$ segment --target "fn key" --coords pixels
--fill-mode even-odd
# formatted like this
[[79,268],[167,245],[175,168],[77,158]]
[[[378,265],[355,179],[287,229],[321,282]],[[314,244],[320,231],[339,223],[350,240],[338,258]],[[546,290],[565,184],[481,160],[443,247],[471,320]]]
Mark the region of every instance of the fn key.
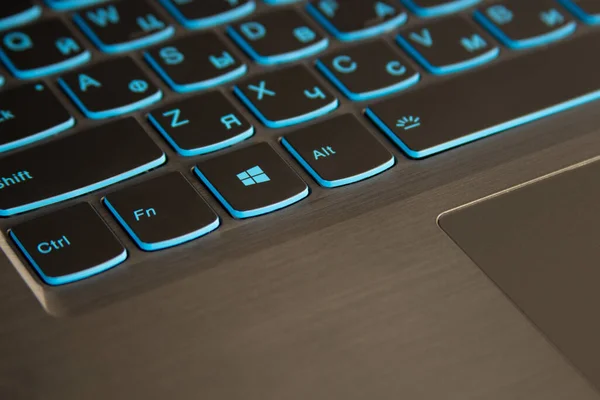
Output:
[[119,264],[126,259],[128,253],[92,207],[86,203],[81,203],[23,223],[10,230],[10,236],[26,257],[31,265],[45,282],[50,285],[60,285],[80,280],[102,272]]
[[195,190],[178,171],[170,173],[123,189],[106,197],[103,202],[140,248],[146,251],[158,250],[178,245],[193,240],[214,230],[219,226],[219,219],[216,215]]

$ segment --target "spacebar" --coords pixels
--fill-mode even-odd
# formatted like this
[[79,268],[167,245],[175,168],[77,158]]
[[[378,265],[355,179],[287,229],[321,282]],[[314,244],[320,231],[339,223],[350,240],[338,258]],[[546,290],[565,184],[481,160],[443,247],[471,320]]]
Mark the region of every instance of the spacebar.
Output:
[[24,212],[78,196],[120,181],[153,168],[165,162],[166,158],[161,149],[154,143],[135,119],[127,118],[16,153],[0,160],[0,216],[8,216]]
[[600,32],[597,32],[481,69],[457,76],[453,79],[380,102],[368,108],[366,114],[405,152],[412,158],[422,158],[579,105],[600,97],[600,57],[593,56],[593,50],[600,41]]

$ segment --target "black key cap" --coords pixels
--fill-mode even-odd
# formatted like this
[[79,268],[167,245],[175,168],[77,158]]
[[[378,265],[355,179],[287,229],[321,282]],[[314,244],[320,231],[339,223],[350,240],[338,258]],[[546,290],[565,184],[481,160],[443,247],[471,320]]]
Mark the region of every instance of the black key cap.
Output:
[[277,128],[297,124],[323,115],[336,109],[339,102],[312,74],[305,66],[295,64],[295,66],[255,76],[244,81],[235,86],[234,91],[238,96],[256,116],[262,123],[271,128]]
[[72,100],[88,118],[95,119],[109,118],[131,112],[145,107],[159,101],[162,97],[162,91],[152,83],[138,65],[130,57],[122,57],[101,62],[85,68],[61,76],[57,81]]
[[595,25],[600,24],[600,2],[597,0],[559,0],[559,2],[573,14],[578,18],[584,22],[591,25]]
[[161,19],[160,15],[147,0],[121,0],[95,6],[75,14],[74,20],[80,28],[98,48],[107,53],[113,53],[129,51],[144,47],[168,38],[174,34],[174,28]]
[[34,4],[31,0],[20,0],[18,1],[11,1],[5,2],[0,9],[0,30],[10,29],[16,26],[24,24],[34,20],[40,17],[43,9],[38,5]]
[[[422,158],[537,119],[542,118],[596,99],[600,97],[600,58],[590,56],[589,49],[600,42],[600,31],[562,43],[540,52],[535,52],[457,77],[453,79],[387,100],[368,108],[367,115],[399,146],[412,158]],[[556,77],[569,77],[562,80]]]
[[410,11],[422,17],[432,17],[457,12],[466,8],[475,5],[482,0],[401,0]]
[[542,45],[560,39],[573,33],[576,28],[576,23],[565,11],[561,9],[555,0],[538,0],[534,2],[524,2],[520,0],[494,1],[482,9],[475,11],[474,18],[507,47],[515,49],[527,48]]
[[392,167],[394,163],[394,157],[352,114],[346,114],[291,133],[284,136],[280,141],[284,146],[313,177],[322,186],[330,188],[349,184],[369,178]]
[[270,5],[281,5],[288,4],[300,1],[301,0],[262,0],[266,3]]
[[145,58],[172,89],[178,92],[187,92],[205,89],[222,84],[237,78],[245,74],[247,70],[247,66],[235,56],[228,45],[214,33],[201,33],[177,39],[149,51],[145,53]]
[[266,65],[290,62],[313,55],[328,47],[328,39],[319,33],[312,22],[305,19],[303,15],[292,9],[283,9],[260,15],[253,19],[232,25],[227,28],[229,34],[245,52],[253,58],[257,63]]
[[108,0],[44,0],[51,8],[58,10],[66,10],[83,7],[89,6],[107,1]]
[[5,217],[35,209],[97,190],[139,174],[163,164],[166,160],[165,155],[148,136],[144,130],[134,118],[126,118],[16,153],[0,159],[0,216]]
[[148,116],[150,121],[176,151],[183,156],[193,156],[216,151],[235,144],[252,136],[255,129],[221,92],[212,92],[202,95],[180,100],[176,102],[152,111]]
[[475,67],[492,60],[498,56],[500,50],[485,33],[471,21],[458,16],[452,16],[441,20],[437,20],[424,26],[414,28],[398,35],[397,40],[400,45],[427,70],[434,74],[443,74],[452,73]]
[[308,187],[268,144],[263,142],[201,162],[195,168],[196,173],[213,194],[231,214],[234,218],[246,218],[260,215],[274,211],[290,205],[308,196]]
[[12,74],[21,79],[31,79],[55,73],[78,66],[90,60],[91,54],[58,18],[46,20],[10,31],[4,33],[0,41],[0,57]]
[[127,257],[127,251],[92,207],[86,203],[82,203],[37,218],[18,225],[10,230],[10,236],[22,252],[34,269],[45,282],[50,285],[61,285],[81,280],[100,273],[122,263]]
[[344,41],[349,41],[362,39],[380,34],[396,28],[406,22],[407,14],[396,0],[314,0],[306,6],[310,14],[337,39]]
[[5,91],[0,92],[0,152],[6,151],[32,143],[75,126],[75,120],[62,105],[52,92],[43,83],[39,82],[21,86]]
[[354,101],[366,100],[382,96],[402,90],[418,82],[421,75],[412,68],[405,58],[383,40],[378,40],[372,42],[364,43],[332,53],[319,59],[316,65],[323,73],[345,96]]
[[147,251],[153,251],[173,247],[200,237],[218,228],[220,221],[214,212],[179,172],[173,172],[108,195],[103,201],[106,206],[141,249]]
[[253,12],[256,6],[254,0],[186,0],[159,0],[180,24],[189,29],[202,29],[230,22],[236,19],[241,18]]

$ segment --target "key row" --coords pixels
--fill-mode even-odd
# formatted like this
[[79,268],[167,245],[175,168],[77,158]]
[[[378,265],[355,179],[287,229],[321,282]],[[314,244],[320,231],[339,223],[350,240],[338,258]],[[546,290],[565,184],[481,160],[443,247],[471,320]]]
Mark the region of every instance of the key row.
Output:
[[[50,142],[0,159],[0,216],[6,217],[36,209],[95,191],[163,165],[166,161],[166,155],[147,135],[139,123],[130,117]],[[323,187],[334,187],[364,179],[391,165],[393,159],[356,118],[349,115],[343,115],[295,132],[284,137],[282,143]],[[260,152],[245,148],[201,162],[197,165],[216,165],[197,169],[197,173],[235,218],[244,218],[264,213],[261,209],[274,207],[279,201],[261,200],[259,195],[249,199],[243,193],[222,194],[228,190],[214,189],[223,186],[233,186],[231,180],[245,171],[250,171],[248,178],[252,178],[252,167],[258,166],[276,175],[275,171],[280,165],[268,166]],[[171,133],[181,144],[185,142],[196,144],[203,141],[215,147],[213,139],[232,143],[252,135],[252,127],[237,127],[241,120],[233,114],[221,119],[229,125],[231,121],[236,127],[238,134],[232,133],[230,138],[218,138],[218,130],[212,132],[204,129],[187,129],[191,121],[182,118],[179,110],[163,113],[174,127]],[[259,207],[240,205],[246,201],[264,203]],[[213,93],[211,101],[225,101],[220,93]],[[332,165],[327,161],[312,163],[336,155]],[[380,158],[381,150],[388,155]],[[227,179],[223,185],[219,183],[222,179]]]
[[[262,14],[253,19],[230,25],[227,29],[228,35],[257,63],[267,65],[286,63],[315,55],[328,47],[329,41],[312,22],[296,10],[285,8]],[[49,19],[19,29],[6,32],[2,35],[0,46],[0,58],[14,76],[21,79],[30,79],[61,72],[88,62],[92,54],[59,19]],[[228,45],[213,33],[187,36],[146,52],[145,56],[175,91],[199,90],[209,85],[216,85],[245,73],[246,66],[236,58]],[[576,29],[575,21],[561,8],[557,0],[539,0],[534,7],[519,0],[505,0],[476,11],[473,18],[498,40],[509,48],[518,49],[541,45],[568,36]],[[440,74],[462,68],[461,61],[452,64],[452,58],[466,58],[461,52],[476,53],[467,58],[484,61],[497,54],[497,49],[482,29],[461,17],[456,16],[423,24],[412,30],[400,33],[397,38],[400,45],[430,72]],[[173,28],[150,12],[152,8],[142,0],[118,4],[120,8],[103,8],[95,14],[88,12],[85,18],[77,13],[75,21],[94,43],[104,51],[113,53],[138,49],[168,38],[174,33]],[[345,35],[364,37],[379,33],[379,29],[391,29],[396,26],[375,23],[371,16],[365,29],[357,31],[348,28],[352,24],[346,14],[368,16],[367,12],[356,13],[357,6],[361,10],[368,2],[357,0],[361,3],[345,11],[345,6],[328,6],[326,14],[344,19]],[[206,74],[217,75],[212,69],[216,68],[220,74],[214,79],[184,83],[178,81],[179,75],[191,75],[190,68],[198,61]],[[566,7],[581,18],[580,4]],[[395,22],[402,15],[398,9],[388,14]],[[595,14],[585,14],[584,21],[595,21]],[[139,8],[136,2],[141,2],[147,9]],[[567,5],[569,0],[561,0],[562,5]],[[309,5],[309,10],[316,9]]]
[[[228,99],[221,92],[210,92],[205,94],[180,100],[152,111],[147,115],[150,121],[180,155],[189,156],[208,153],[236,143],[253,135],[254,128]],[[316,118],[336,109],[340,101],[327,90],[305,66],[297,65],[270,74],[266,77],[259,76],[244,83],[236,92],[239,96],[265,125],[273,127],[288,126]],[[79,73],[66,75],[59,79],[59,84],[88,118],[105,118],[120,115],[152,104],[162,98],[162,91],[149,81],[138,66],[131,58],[126,57],[109,61],[111,67],[107,68],[105,63],[99,63]],[[75,125],[75,120],[60,102],[50,88],[41,81],[16,87],[0,94],[0,124],[4,133],[0,139],[0,152],[14,149],[40,140],[67,130]],[[204,134],[200,136],[195,135],[200,126]]]
[[[64,165],[56,165],[54,160],[45,161],[53,168],[42,169],[36,153],[22,154],[21,162],[27,169],[16,171],[12,160],[2,159],[0,170],[15,170],[1,177],[0,202],[4,205],[14,201],[29,202],[25,207],[40,206],[39,197],[44,204],[59,200],[57,190],[67,191],[59,198],[64,199],[102,187],[158,165],[165,160],[147,138],[143,140],[141,127],[132,119],[126,119],[63,140],[62,145],[79,146],[85,156],[69,155],[61,157]],[[91,206],[83,203],[56,211],[13,227],[9,235],[45,282],[52,285],[64,284],[85,278],[113,267],[126,259],[127,252]],[[179,245],[208,234],[220,226],[220,218],[179,172],[170,172],[109,194],[101,201],[139,248],[145,251],[155,251]],[[193,171],[219,202],[234,218],[248,218],[278,210],[298,202],[309,195],[309,187],[268,143],[259,143],[198,163]],[[394,158],[354,115],[345,114],[306,130],[298,131],[286,136],[283,144],[322,186],[332,187],[353,183],[373,176],[390,168],[394,163]],[[98,161],[84,146],[94,145],[100,130],[120,138],[122,142],[112,143],[126,149],[104,155],[110,157],[102,172],[92,170],[91,165]],[[133,160],[126,159],[123,152],[130,149],[134,139],[140,147]],[[70,173],[69,186],[56,187]],[[43,150],[53,150],[49,144]],[[12,211],[24,209],[13,206]]]
[[[342,40],[353,40],[361,37],[390,29],[403,23],[407,15],[400,6],[400,0],[315,0],[308,4],[307,8],[323,25]],[[251,14],[256,8],[256,0],[156,0],[183,26],[188,29],[203,29],[224,24]],[[54,9],[61,10],[89,7],[78,14],[92,13],[98,22],[105,18],[115,22],[114,17],[123,5],[116,1],[108,2],[104,0],[46,0],[47,4]],[[42,7],[30,0],[22,0],[6,5],[0,12],[0,30],[6,30],[35,20],[42,15]],[[481,0],[402,0],[405,6],[418,16],[436,16],[458,11],[477,3]],[[298,0],[264,0],[265,3],[273,5],[290,4]],[[148,15],[140,12],[139,17]]]

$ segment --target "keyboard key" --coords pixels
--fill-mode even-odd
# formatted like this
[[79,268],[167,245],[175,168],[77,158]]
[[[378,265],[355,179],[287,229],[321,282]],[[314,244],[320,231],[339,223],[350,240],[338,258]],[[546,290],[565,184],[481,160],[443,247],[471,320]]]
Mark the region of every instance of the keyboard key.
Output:
[[145,53],[145,58],[150,64],[172,89],[178,92],[187,92],[205,89],[228,82],[245,74],[247,70],[247,66],[237,58],[226,43],[216,35],[216,33],[211,32],[207,33],[201,33],[177,39],[149,51]]
[[171,104],[152,111],[148,116],[149,120],[179,154],[183,156],[193,156],[216,151],[235,144],[252,136],[255,129],[221,92],[212,92],[202,95],[183,99]]
[[218,228],[220,221],[214,212],[178,171],[167,174],[108,195],[103,201],[106,206],[141,249],[147,251],[154,251],[176,246],[200,237]]
[[240,83],[234,87],[234,92],[262,123],[271,128],[278,128],[297,124],[323,115],[336,109],[339,102],[313,75],[305,66],[297,65],[255,76]]
[[367,115],[400,147],[412,158],[421,158],[551,115],[596,99],[600,98],[600,59],[590,56],[589,49],[600,42],[600,32],[593,33],[561,43],[539,52],[535,52],[459,76],[447,81],[383,101],[367,108]]
[[405,58],[383,40],[378,40],[372,42],[364,43],[332,53],[319,59],[316,65],[323,73],[345,96],[354,101],[359,101],[371,99],[382,96],[402,90],[418,82],[421,75],[412,68]]
[[357,182],[366,179],[382,172],[392,167],[394,163],[394,156],[351,114],[345,114],[312,126],[301,129],[284,136],[281,141],[284,146],[313,177],[321,186],[332,188]]
[[88,118],[97,119],[113,117],[145,107],[159,101],[162,97],[162,91],[152,83],[136,63],[130,57],[122,57],[101,62],[77,71],[66,74],[60,77],[58,81],[60,85],[73,101]]
[[34,4],[31,0],[20,0],[18,1],[13,1],[5,2],[0,9],[0,30],[6,30],[32,21],[40,17],[42,13],[42,8],[38,5]]
[[595,25],[600,24],[600,2],[597,0],[558,0],[562,5],[573,14],[582,21],[586,23],[591,25]]
[[0,216],[4,217],[32,210],[88,193],[137,175],[163,164],[166,160],[165,155],[148,136],[144,130],[134,118],[126,118],[15,153],[0,159]]
[[298,0],[262,0],[266,3],[270,5],[281,5],[294,3],[300,1]]
[[293,204],[308,196],[309,191],[307,186],[300,178],[267,143],[263,142],[201,162],[195,168],[196,173],[202,181],[234,218],[248,218],[268,213]]
[[32,267],[48,285],[61,285],[81,280],[105,271],[125,261],[127,257],[127,251],[92,207],[86,203],[81,203],[37,218],[18,225],[10,230],[10,236],[28,260]]
[[458,16],[453,16],[432,22],[426,25],[403,32],[397,36],[398,43],[425,68],[430,72],[437,75],[452,73],[475,67],[495,59],[499,53],[499,49],[485,33],[471,21]]
[[267,65],[285,63],[308,57],[325,49],[328,45],[328,39],[319,33],[312,23],[308,21],[299,13],[292,9],[282,9],[258,16],[253,19],[232,25],[227,28],[229,34],[245,52],[253,58],[257,63]]
[[45,0],[48,5],[54,9],[59,10],[67,10],[76,8],[85,7],[104,2],[108,0]]
[[23,85],[9,90],[0,92],[0,139],[0,152],[6,151],[29,144],[71,128],[75,125],[75,120],[62,105],[52,92],[43,83],[39,83]]
[[576,23],[568,14],[559,7],[555,0],[539,0],[535,2],[524,2],[520,0],[509,0],[505,1],[496,1],[475,12],[474,18],[506,46],[513,49],[520,49],[538,46],[560,39],[573,33],[576,28]]
[[406,22],[407,14],[396,0],[315,0],[308,4],[307,9],[312,16],[333,35],[338,39],[344,41],[358,40],[377,35],[396,28]]
[[474,5],[482,0],[401,0],[406,7],[412,12],[421,17],[433,17],[456,12]]
[[86,9],[74,15],[74,20],[80,28],[98,48],[107,53],[115,53],[129,51],[144,47],[166,39],[173,35],[175,31],[173,27],[163,20],[153,7],[145,0],[112,1],[111,3]]
[[0,45],[0,58],[13,75],[21,79],[31,79],[63,71],[77,66],[90,60],[91,55],[61,21],[57,18],[43,21],[3,33]]
[[227,23],[245,16],[253,12],[256,6],[254,0],[237,0],[233,1],[215,0],[159,0],[180,24],[189,29],[203,29],[214,26]]

